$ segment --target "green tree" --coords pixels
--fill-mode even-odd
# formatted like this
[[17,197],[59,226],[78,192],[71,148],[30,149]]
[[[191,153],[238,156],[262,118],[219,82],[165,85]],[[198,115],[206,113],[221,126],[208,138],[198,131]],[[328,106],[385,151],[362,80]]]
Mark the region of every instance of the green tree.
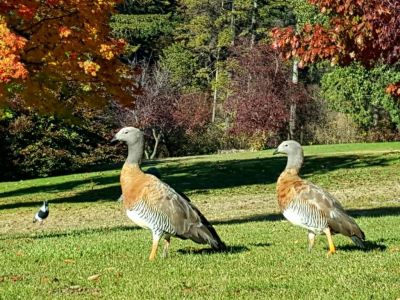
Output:
[[385,65],[381,65],[368,70],[363,66],[355,63],[346,67],[338,67],[327,73],[323,77],[321,83],[322,96],[327,99],[331,107],[336,110],[350,115],[357,124],[365,129],[373,128],[378,126],[380,121],[386,118],[400,129],[400,106],[398,101],[393,97],[385,92],[385,87],[391,82],[396,81],[400,81],[400,72],[393,69]]
[[142,0],[125,0],[118,8],[119,13],[112,16],[110,23],[113,35],[119,38],[122,38],[129,42],[130,46],[128,52],[130,58],[135,57],[138,59],[157,60],[163,49],[171,44],[172,40],[172,36],[177,23],[176,7],[177,7],[176,1]]
[[191,51],[187,49],[180,43],[175,43],[164,49],[160,61],[161,68],[169,73],[169,79],[171,82],[171,84],[181,90],[192,89],[198,86],[195,75],[196,71],[198,68],[198,62],[197,58]]

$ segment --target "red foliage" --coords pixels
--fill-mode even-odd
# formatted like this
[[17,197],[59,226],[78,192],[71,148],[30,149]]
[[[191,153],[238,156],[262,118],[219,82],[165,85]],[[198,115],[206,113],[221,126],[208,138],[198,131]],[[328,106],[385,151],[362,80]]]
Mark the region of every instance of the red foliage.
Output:
[[165,134],[175,129],[182,129],[188,134],[203,129],[210,119],[210,105],[208,96],[200,93],[188,94],[180,94],[169,91],[163,92],[163,90],[160,94],[154,95],[147,93],[137,98],[135,107],[136,125],[141,128],[148,129],[153,128]]
[[[272,30],[273,45],[285,59],[298,58],[300,62],[300,66],[321,60],[330,60],[332,64],[346,65],[353,61],[358,61],[367,66],[371,66],[378,62],[383,62],[389,64],[395,64],[400,58],[400,1],[395,0],[309,0],[309,2],[319,7],[320,12],[330,14],[330,27],[326,28],[320,25],[313,25],[307,24],[300,32],[295,32],[293,28],[276,28]],[[399,89],[400,85],[396,85]]]
[[211,105],[208,94],[198,93],[192,93],[190,94],[186,94],[180,95],[174,105],[174,109],[172,113],[175,122],[175,126],[183,128],[188,134],[195,132],[195,131],[204,129],[209,122],[211,117]]
[[136,120],[135,121],[137,127],[145,129],[153,128],[164,133],[166,133],[173,129],[174,125],[174,121],[172,115],[172,111],[175,95],[166,93],[162,94],[153,95],[149,93],[145,93],[137,98],[134,111]]
[[234,71],[232,84],[233,94],[226,102],[226,110],[233,113],[234,122],[233,131],[239,133],[244,133],[249,134],[260,133],[273,134],[279,132],[287,126],[289,115],[290,103],[300,103],[306,100],[305,92],[300,84],[296,85],[291,82],[290,72],[284,68],[277,54],[269,45],[259,44],[252,49],[240,48],[233,49],[236,55],[235,59],[239,66],[238,71]]

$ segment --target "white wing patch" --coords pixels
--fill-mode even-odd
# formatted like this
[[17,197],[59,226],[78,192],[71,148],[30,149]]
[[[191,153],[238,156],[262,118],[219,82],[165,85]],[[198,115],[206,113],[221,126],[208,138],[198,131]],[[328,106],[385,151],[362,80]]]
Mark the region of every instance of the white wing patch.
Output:
[[147,229],[152,229],[150,223],[139,215],[137,211],[133,210],[127,210],[127,215],[134,223],[140,227]]
[[339,216],[338,215],[334,210],[331,210],[330,213],[330,218],[333,219]]
[[319,234],[321,233],[323,229],[319,228],[311,227],[306,225],[307,222],[299,215],[297,211],[290,207],[288,207],[283,213],[284,217],[293,224],[301,227],[313,232],[317,234]]

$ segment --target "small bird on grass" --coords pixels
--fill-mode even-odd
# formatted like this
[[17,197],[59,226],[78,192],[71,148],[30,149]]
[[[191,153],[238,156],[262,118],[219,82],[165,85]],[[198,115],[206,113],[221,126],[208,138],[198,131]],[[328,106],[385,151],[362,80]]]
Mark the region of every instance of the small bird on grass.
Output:
[[37,222],[37,221],[41,223],[48,217],[49,213],[48,202],[46,201],[44,201],[42,205],[38,211],[35,215],[33,221],[33,223]]
[[316,234],[325,234],[329,244],[329,250],[328,255],[334,254],[336,250],[332,238],[332,234],[339,233],[349,237],[359,247],[364,248],[365,235],[353,218],[348,215],[338,200],[320,187],[304,180],[299,177],[299,172],[303,162],[303,150],[300,144],[292,140],[281,142],[273,154],[282,153],[287,155],[287,164],[285,169],[278,178],[277,185],[277,193],[279,206],[285,218],[295,225],[308,229],[309,252],[313,247]]
[[175,236],[183,239],[190,239],[196,243],[205,244],[209,244],[214,250],[223,251],[226,247],[212,226],[194,205],[173,189],[155,176],[143,172],[140,167],[141,159],[143,154],[144,136],[142,131],[134,127],[124,127],[115,136],[112,141],[123,141],[127,143],[128,147],[128,156],[122,169],[120,178],[123,197],[123,204],[130,219],[140,227],[148,229],[152,232],[153,241],[149,260],[154,260],[160,240],[163,236],[165,240],[163,256],[167,257],[171,236]]

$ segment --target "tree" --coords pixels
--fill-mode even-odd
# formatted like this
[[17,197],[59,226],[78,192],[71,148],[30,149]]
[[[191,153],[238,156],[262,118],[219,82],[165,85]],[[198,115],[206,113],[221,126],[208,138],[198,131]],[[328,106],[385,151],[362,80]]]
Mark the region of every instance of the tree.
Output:
[[169,74],[169,80],[171,84],[180,90],[189,90],[194,88],[199,85],[196,79],[196,72],[199,68],[197,59],[193,53],[189,50],[184,47],[181,43],[175,43],[164,49],[162,55],[160,59],[160,64],[161,68]]
[[400,72],[386,66],[385,65],[377,66],[369,70],[359,64],[354,63],[346,67],[337,67],[322,76],[321,89],[323,97],[328,100],[328,104],[337,111],[348,114],[352,117],[356,124],[365,129],[377,128],[384,121],[389,121],[400,129],[400,111],[398,103],[396,99],[385,93],[385,87],[392,81],[400,81]]
[[[309,0],[309,2],[317,6],[321,12],[329,17],[329,25],[319,24],[306,24],[298,32],[292,27],[272,29],[273,46],[279,50],[285,59],[298,58],[300,66],[323,60],[328,60],[334,65],[347,65],[354,61],[358,61],[369,68],[378,63],[395,64],[400,57],[400,11],[400,0],[342,0],[338,1],[326,0]],[[389,85],[387,91],[400,97],[400,83]]]
[[228,99],[226,103],[226,108],[228,112],[232,112],[233,124],[233,131],[237,133],[243,133],[251,135],[258,134],[270,137],[285,132],[288,125],[290,106],[291,103],[303,103],[308,101],[309,99],[305,90],[301,84],[293,84],[289,75],[291,73],[284,66],[279,59],[278,55],[269,45],[263,44],[257,44],[251,49],[247,49],[243,47],[237,47],[235,53],[235,60],[237,64],[233,74],[232,85],[232,94]]
[[1,103],[18,94],[27,105],[40,107],[50,111],[59,109],[64,111],[66,106],[79,104],[83,100],[91,104],[101,104],[111,96],[126,104],[132,103],[133,99],[131,95],[137,91],[131,70],[117,59],[123,51],[125,46],[125,41],[111,38],[108,22],[117,0],[96,0],[92,2],[75,0],[37,0],[33,1],[23,0],[3,0],[0,5],[0,83]]
[[142,72],[141,83],[144,88],[144,94],[138,95],[135,107],[133,111],[134,119],[134,124],[148,132],[149,144],[153,147],[147,147],[147,154],[148,158],[153,158],[157,155],[158,147],[163,139],[168,149],[168,140],[174,140],[175,145],[185,135],[189,135],[201,132],[209,122],[210,110],[209,95],[200,92],[182,93],[176,85],[171,83],[168,72],[156,65],[147,68]]
[[128,42],[130,46],[127,52],[132,60],[133,56],[136,60],[150,59],[152,63],[157,60],[163,49],[172,43],[172,36],[177,23],[176,10],[177,5],[176,1],[146,0],[124,0],[117,8],[119,14],[114,14],[111,18],[111,26],[113,35],[118,38],[122,38]]
[[198,81],[203,83],[202,90],[207,90],[211,91],[213,99],[212,104],[212,122],[216,121],[217,109],[217,103],[225,100],[227,96],[226,90],[228,74],[226,70],[225,62],[229,54],[228,50],[239,38],[243,39],[247,37],[248,45],[250,47],[257,41],[265,36],[266,29],[272,25],[281,24],[288,24],[278,19],[289,12],[285,1],[279,0],[268,1],[262,0],[214,0],[210,1],[200,0],[181,0],[180,12],[183,18],[183,22],[177,26],[176,39],[182,42],[187,49],[190,50],[197,59],[199,67],[196,74]]

